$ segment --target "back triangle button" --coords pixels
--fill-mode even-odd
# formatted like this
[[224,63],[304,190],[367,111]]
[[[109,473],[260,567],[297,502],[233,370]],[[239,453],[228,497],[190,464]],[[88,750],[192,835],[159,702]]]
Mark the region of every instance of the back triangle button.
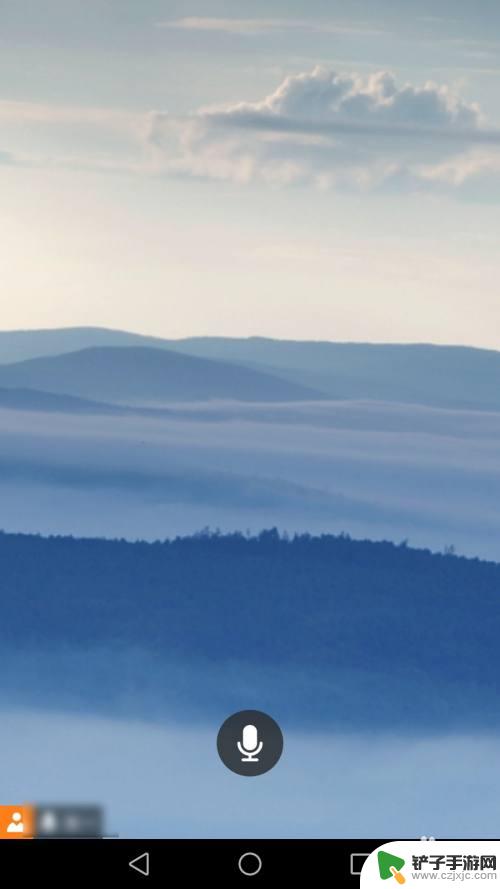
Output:
[[129,867],[132,869],[145,876],[149,876],[150,868],[149,853],[145,852],[129,862]]

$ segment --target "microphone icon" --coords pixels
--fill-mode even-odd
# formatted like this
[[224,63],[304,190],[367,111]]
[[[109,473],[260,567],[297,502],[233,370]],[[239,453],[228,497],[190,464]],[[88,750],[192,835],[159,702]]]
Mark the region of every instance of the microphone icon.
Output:
[[237,741],[237,748],[242,755],[241,762],[259,762],[258,756],[263,748],[263,742],[258,740],[258,729],[253,725],[247,725],[243,728],[242,735],[242,741]]

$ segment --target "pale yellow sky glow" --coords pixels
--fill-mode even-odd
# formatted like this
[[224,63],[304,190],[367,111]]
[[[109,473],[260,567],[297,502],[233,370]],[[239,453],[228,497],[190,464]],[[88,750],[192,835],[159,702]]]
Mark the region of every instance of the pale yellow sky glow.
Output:
[[[219,188],[210,183],[201,189],[185,183],[159,181],[133,176],[104,176],[96,172],[17,170],[0,169],[2,194],[0,274],[3,284],[1,329],[86,325],[119,327],[168,337],[209,334],[352,340],[454,342],[497,348],[500,323],[499,272],[494,233],[497,208],[463,206],[430,198],[394,199],[389,208],[379,199],[333,199],[328,195],[259,189],[250,195],[244,186]],[[476,227],[480,219],[493,234],[483,236]]]
[[[13,13],[8,51],[0,61],[3,88],[0,97],[0,225],[1,329],[99,325],[170,337],[217,335],[401,342],[426,341],[500,348],[500,262],[497,239],[500,223],[500,122],[495,115],[500,49],[474,19],[454,34],[454,22],[421,20],[411,34],[405,16],[396,16],[389,31],[366,12],[355,17],[342,2],[330,24],[302,1],[293,17],[278,3],[255,5],[255,19],[242,14],[242,4],[201,17],[183,4],[172,4],[171,15],[157,16],[159,5],[148,3],[128,31],[99,31],[93,18],[80,25],[60,17],[60,28],[46,33],[39,21],[30,42],[20,39]],[[13,50],[18,45],[23,60],[22,75]],[[71,57],[71,78],[63,77]]]

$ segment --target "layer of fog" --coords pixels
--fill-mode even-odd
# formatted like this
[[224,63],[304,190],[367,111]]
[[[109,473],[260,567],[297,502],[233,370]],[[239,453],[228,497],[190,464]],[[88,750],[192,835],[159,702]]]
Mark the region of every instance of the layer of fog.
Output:
[[[188,655],[161,649],[147,650],[132,638],[125,644],[109,639],[105,645],[72,646],[41,639],[36,643],[4,646],[5,661],[16,667],[4,672],[0,685],[0,708],[59,709],[76,714],[102,715],[167,724],[172,721],[201,722],[244,708],[267,710],[294,727],[342,731],[363,731],[366,726],[414,735],[432,731],[462,731],[472,725],[482,731],[497,730],[500,725],[495,677],[492,671],[488,684],[473,677],[453,680],[446,669],[406,668],[402,666],[394,673],[391,660],[376,669],[365,661],[362,650],[350,667],[316,666],[298,659],[274,662],[242,649],[237,656],[228,657],[222,650],[205,657],[191,650]],[[141,608],[140,589],[136,607]]]
[[340,532],[377,539],[409,539],[411,544],[439,549],[453,543],[461,553],[496,559],[500,558],[500,522],[497,505],[500,497],[500,414],[368,403],[333,403],[289,406],[219,405],[178,408],[162,416],[88,416],[0,411],[0,524],[5,530],[150,539],[196,531],[206,526],[256,531],[273,524],[287,531]]
[[498,736],[469,733],[412,738],[373,733],[368,724],[365,731],[355,734],[299,733],[283,725],[286,751],[277,767],[268,774],[250,780],[227,771],[216,756],[215,739],[222,717],[202,726],[158,725],[140,722],[68,715],[61,712],[40,713],[11,709],[1,711],[0,770],[3,802],[37,801],[100,802],[106,807],[108,832],[137,837],[301,837],[412,836],[495,837],[500,781],[500,746]]

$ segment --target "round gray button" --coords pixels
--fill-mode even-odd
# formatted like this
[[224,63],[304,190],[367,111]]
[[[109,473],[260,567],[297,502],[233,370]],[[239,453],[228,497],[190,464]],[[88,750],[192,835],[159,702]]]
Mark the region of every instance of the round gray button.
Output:
[[277,723],[268,715],[262,712],[253,710],[245,710],[234,714],[227,719],[220,728],[217,739],[217,749],[220,757],[225,766],[239,775],[254,776],[264,774],[275,766],[282,755],[284,742],[281,730]]

